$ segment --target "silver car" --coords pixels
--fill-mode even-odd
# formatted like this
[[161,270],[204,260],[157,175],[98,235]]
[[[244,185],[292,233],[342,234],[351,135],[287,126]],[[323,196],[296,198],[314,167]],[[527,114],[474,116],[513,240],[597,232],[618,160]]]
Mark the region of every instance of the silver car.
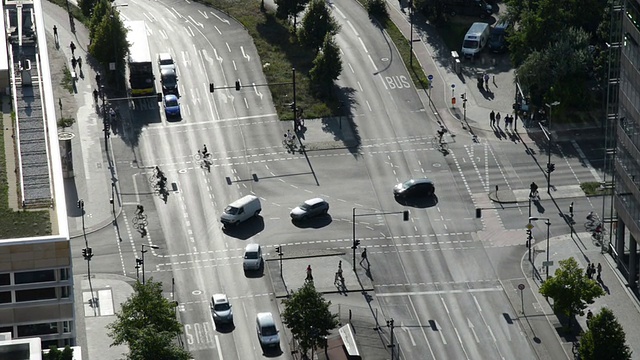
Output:
[[212,309],[213,318],[216,323],[233,323],[233,314],[231,306],[226,295],[224,294],[214,294],[212,297],[211,311]]
[[315,216],[328,214],[327,213],[329,209],[329,204],[324,199],[320,198],[314,198],[305,201],[290,212],[290,215],[293,220],[305,220]]

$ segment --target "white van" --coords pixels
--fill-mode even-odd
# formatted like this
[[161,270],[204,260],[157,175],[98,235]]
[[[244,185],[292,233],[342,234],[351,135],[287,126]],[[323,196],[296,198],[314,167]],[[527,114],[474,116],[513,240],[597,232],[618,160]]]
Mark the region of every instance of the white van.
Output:
[[224,226],[232,225],[236,225],[251,218],[251,217],[258,216],[261,211],[261,204],[259,198],[253,195],[247,195],[240,199],[235,201],[227,206],[220,218],[220,220]]
[[265,348],[268,347],[280,347],[280,338],[278,332],[272,313],[268,312],[264,312],[262,313],[258,313],[256,317],[256,327],[257,333],[261,347]]
[[461,51],[464,57],[469,58],[473,57],[483,49],[487,43],[489,39],[490,33],[490,27],[488,23],[479,22],[475,22],[469,29],[464,38],[464,39]]

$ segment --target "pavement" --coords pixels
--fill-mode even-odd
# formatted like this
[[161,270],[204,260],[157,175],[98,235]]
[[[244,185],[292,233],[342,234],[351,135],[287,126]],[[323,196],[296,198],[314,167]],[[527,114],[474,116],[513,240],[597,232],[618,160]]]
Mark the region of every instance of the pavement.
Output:
[[[54,89],[54,96],[62,101],[60,116],[76,118],[76,123],[69,130],[76,135],[72,143],[74,159],[75,177],[67,180],[67,195],[72,241],[80,241],[83,232],[80,212],[75,205],[78,197],[85,201],[85,232],[89,234],[110,225],[123,212],[117,185],[112,195],[111,178],[118,179],[114,169],[109,169],[103,147],[98,144],[103,135],[95,133],[95,127],[87,126],[100,120],[94,109],[91,92],[95,87],[95,72],[87,55],[88,30],[76,20],[74,33],[69,23],[56,23],[51,19],[63,19],[67,17],[65,10],[45,1],[45,21],[50,47],[52,77],[60,76],[62,67],[70,65],[71,54],[68,44],[72,41],[77,44],[76,54],[84,58],[84,71],[75,83],[77,91],[70,93],[60,86]],[[511,130],[490,126],[488,117],[491,110],[505,114],[510,113],[514,97],[513,70],[507,70],[506,56],[495,62],[480,59],[474,66],[485,69],[492,76],[490,96],[480,92],[475,85],[475,72],[464,68],[461,76],[454,73],[448,63],[447,53],[434,30],[425,23],[414,24],[419,40],[414,43],[415,56],[427,73],[435,76],[434,87],[431,91],[418,91],[423,103],[452,131],[478,136],[517,136],[525,143],[534,143],[541,131],[534,126],[524,129],[522,122],[516,122],[516,129]],[[286,254],[281,264],[284,277],[280,275],[280,258],[267,258],[268,270],[277,296],[281,298],[304,284],[304,268],[312,266],[315,286],[332,302],[332,311],[338,313],[341,324],[351,323],[364,359],[387,359],[390,330],[378,315],[379,308],[365,267],[358,265],[357,276],[349,269],[351,254],[337,251],[312,254]],[[114,320],[121,303],[132,294],[134,279],[112,274],[92,274],[91,281],[85,276],[74,276],[76,287],[76,311],[78,343],[83,349],[83,358],[93,360],[112,360],[127,352],[126,347],[112,347],[105,326]],[[590,307],[596,310],[607,305],[614,313],[627,333],[627,342],[636,354],[640,354],[640,305],[618,277],[613,259],[592,242],[588,232],[550,238],[550,272],[554,271],[557,261],[572,256],[583,266],[590,262],[603,264],[602,285],[608,292]],[[515,309],[521,306],[525,312],[520,320],[540,358],[550,358],[554,340],[560,341],[566,353],[570,343],[558,333],[548,335],[548,326],[557,327],[558,323],[547,301],[535,291],[527,291],[527,307],[520,297],[525,294],[514,289],[507,292]],[[307,151],[330,148],[349,147],[355,140],[348,118],[306,120],[305,130],[300,137]],[[533,243],[533,262],[529,262],[526,250],[523,245],[523,281],[528,289],[537,289],[545,275],[543,263],[547,240]],[[521,202],[528,193],[528,189],[498,190],[475,199],[478,206],[491,209],[493,202]],[[482,220],[486,228],[477,237],[506,238],[514,234],[505,230],[496,211],[484,211]],[[554,125],[555,138],[599,135],[597,124],[576,124],[572,126]],[[397,2],[389,2],[391,19],[409,39],[411,29],[406,13],[401,12]],[[574,187],[558,187],[553,197],[581,197],[585,194]],[[456,106],[450,106],[451,84],[455,84],[454,94],[467,93],[466,111],[462,110],[459,97]],[[339,260],[343,265],[344,284],[333,283]],[[58,27],[59,46],[55,45],[52,30],[54,24]],[[584,329],[584,319],[580,316],[579,321]],[[115,195],[113,207],[108,201]],[[541,201],[547,200],[541,190]],[[53,79],[53,84],[60,84],[59,80]],[[534,313],[545,317],[528,316]],[[283,123],[283,129],[290,125]]]

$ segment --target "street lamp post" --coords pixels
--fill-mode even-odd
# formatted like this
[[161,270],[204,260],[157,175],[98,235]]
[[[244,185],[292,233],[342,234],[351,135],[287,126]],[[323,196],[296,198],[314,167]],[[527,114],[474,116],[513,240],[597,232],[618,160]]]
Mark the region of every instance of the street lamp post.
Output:
[[551,144],[552,140],[551,129],[551,120],[552,108],[560,104],[560,101],[555,101],[550,104],[545,104],[545,106],[549,108],[549,114],[547,124],[547,129],[549,134],[548,145],[548,152],[547,175],[547,193],[550,194],[550,180],[551,172],[553,171],[553,167],[551,163]]
[[410,68],[413,69],[412,60],[413,62],[413,28],[414,30],[413,23],[414,25],[413,20],[414,15],[413,10],[413,4],[412,0],[410,0],[409,3],[409,7],[410,27]]
[[403,214],[403,221],[409,221],[409,210],[405,210],[400,212],[377,212],[364,214],[360,214],[356,215],[356,208],[352,208],[352,244],[353,266],[353,271],[356,272],[356,250],[361,241],[356,239],[356,217],[362,216],[383,215],[399,214]]
[[159,246],[153,245],[148,245],[142,244],[141,247],[141,258],[137,263],[139,262],[139,266],[140,264],[142,268],[142,280],[143,286],[145,283],[145,264],[144,259],[145,253],[149,250],[145,250],[145,246],[149,247],[152,249],[159,249]]
[[537,217],[529,217],[529,224],[531,224],[531,221],[541,220],[545,220],[545,224],[547,225],[547,234],[546,255],[546,260],[545,264],[546,270],[546,280],[550,279],[549,278],[549,271],[550,261],[549,257],[550,245],[550,227],[551,223],[549,218]]
[[80,198],[77,202],[77,206],[81,211],[83,235],[85,243],[85,248],[82,249],[82,253],[83,257],[87,262],[87,276],[91,294],[90,306],[94,309],[94,316],[96,316],[96,307],[94,306],[96,298],[94,296],[92,285],[90,267],[90,262],[93,255],[92,250],[88,244],[88,240],[86,234],[85,221],[84,200]]

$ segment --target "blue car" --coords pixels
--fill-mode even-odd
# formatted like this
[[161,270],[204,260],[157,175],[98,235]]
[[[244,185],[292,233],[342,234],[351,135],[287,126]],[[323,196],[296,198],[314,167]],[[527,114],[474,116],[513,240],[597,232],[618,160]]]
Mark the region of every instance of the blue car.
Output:
[[163,102],[167,118],[174,117],[180,118],[181,116],[180,107],[178,99],[176,95],[171,94],[164,96],[164,102]]

